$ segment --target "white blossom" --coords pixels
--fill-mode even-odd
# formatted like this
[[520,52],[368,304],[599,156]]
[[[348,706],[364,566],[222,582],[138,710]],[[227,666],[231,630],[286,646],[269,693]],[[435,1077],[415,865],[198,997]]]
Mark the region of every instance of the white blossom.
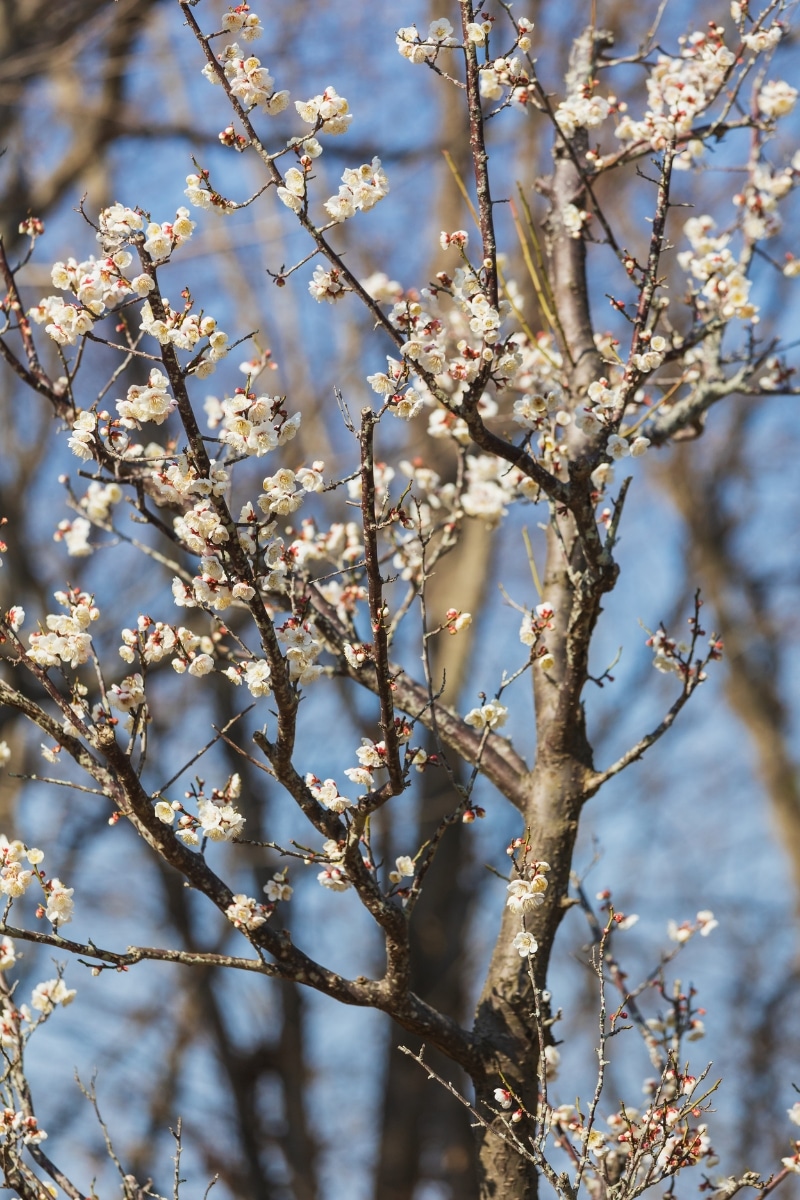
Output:
[[477,729],[497,729],[504,725],[508,716],[508,709],[497,701],[490,701],[478,708],[474,708],[467,713],[464,719],[466,724],[470,725]]
[[538,943],[532,934],[526,931],[520,931],[513,939],[513,945],[521,957],[529,957],[536,953],[538,949]]
[[253,931],[266,922],[267,913],[262,905],[258,904],[255,900],[242,893],[233,896],[232,902],[225,910],[228,920],[237,928],[249,931]]
[[77,993],[75,989],[68,989],[61,978],[56,978],[38,983],[31,994],[31,1006],[36,1010],[46,1015],[50,1014],[59,1003],[64,1007],[71,1003]]

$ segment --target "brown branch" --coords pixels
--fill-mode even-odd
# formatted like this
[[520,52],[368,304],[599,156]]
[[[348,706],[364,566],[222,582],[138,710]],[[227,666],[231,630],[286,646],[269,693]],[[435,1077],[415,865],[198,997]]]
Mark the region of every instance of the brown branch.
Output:
[[632,763],[641,759],[648,749],[653,745],[670,729],[678,715],[705,678],[704,669],[710,661],[718,659],[720,655],[713,647],[709,654],[693,662],[698,640],[706,632],[699,627],[699,615],[702,602],[698,590],[695,594],[695,608],[692,620],[692,636],[688,652],[675,659],[683,678],[683,686],[680,694],[657,727],[643,737],[606,770],[596,773],[587,780],[588,790],[587,797],[594,794],[609,778],[620,773]]
[[65,938],[58,934],[48,934],[38,931],[21,929],[0,921],[0,934],[39,945],[45,945],[96,961],[82,963],[86,966],[96,968],[96,962],[106,963],[109,967],[122,970],[143,961],[159,961],[176,963],[189,966],[218,967],[249,971],[267,975],[282,975],[281,971],[261,958],[251,959],[216,953],[208,953],[152,947],[130,946],[124,953],[99,948],[91,940],[84,943]]
[[498,308],[497,253],[488,165],[489,157],[485,143],[484,120],[480,94],[480,79],[476,43],[469,38],[468,26],[474,19],[472,0],[461,0],[460,5],[466,67],[466,90],[468,110],[470,149],[475,179],[478,211],[482,242],[483,272],[488,299],[493,308]]
[[[647,435],[653,445],[658,446],[665,445],[681,431],[693,427],[701,429],[706,412],[717,402],[745,389],[752,374],[752,368],[746,364],[728,378],[712,377],[698,381],[687,396],[673,403],[667,411],[662,411],[652,425],[647,425]],[[713,372],[713,366],[709,364],[709,370]]]
[[[393,684],[394,705],[417,719],[428,729],[437,731],[443,742],[472,765],[480,759],[482,772],[512,803],[522,809],[524,781],[531,769],[506,739],[496,734],[491,734],[482,750],[482,734],[467,725],[453,709],[437,701],[435,719],[430,711],[430,698],[426,687],[406,675],[400,667],[390,662],[389,669]],[[315,615],[314,619],[328,642],[340,655],[339,669],[344,674],[377,695],[379,682],[374,664],[368,662],[357,668],[350,665],[343,653],[342,646],[351,640],[351,635],[340,619],[334,606],[313,585],[309,590],[310,603]]]
[[[572,389],[575,398],[593,381],[603,375],[602,360],[595,346],[590,309],[586,269],[586,243],[582,237],[575,238],[564,228],[562,212],[569,203],[583,209],[586,191],[586,180],[583,172],[576,163],[588,148],[588,131],[579,128],[568,148],[559,139],[554,148],[554,170],[549,192],[552,204],[548,219],[551,236],[552,275],[560,324],[563,331],[563,352],[571,365]],[[571,54],[568,86],[569,90],[577,90],[584,83],[592,79],[597,58],[606,41],[606,35],[589,26],[576,41]]]
[[0,238],[0,269],[7,292],[3,307],[15,316],[17,321],[16,328],[20,335],[28,365],[24,365],[8,346],[4,338],[0,337],[0,352],[9,366],[23,383],[49,400],[58,416],[64,419],[73,411],[66,397],[66,387],[53,382],[42,367],[34,344],[32,332],[16,282],[15,275],[8,261],[2,238]]
[[674,141],[666,145],[660,174],[647,263],[639,294],[625,380],[620,390],[620,398],[615,414],[615,421],[621,421],[629,399],[639,384],[642,373],[631,364],[632,356],[637,354],[642,343],[642,336],[646,329],[656,289],[659,285],[658,271],[661,255],[663,251],[666,223],[670,205],[669,198],[673,163],[676,151]]
[[378,419],[369,407],[361,412],[361,428],[359,438],[361,449],[361,501],[368,599],[380,709],[380,722],[386,752],[385,759],[391,786],[385,799],[401,793],[406,788],[395,721],[388,649],[387,626],[389,621],[388,610],[384,599],[377,538],[378,529],[374,469],[374,429]]

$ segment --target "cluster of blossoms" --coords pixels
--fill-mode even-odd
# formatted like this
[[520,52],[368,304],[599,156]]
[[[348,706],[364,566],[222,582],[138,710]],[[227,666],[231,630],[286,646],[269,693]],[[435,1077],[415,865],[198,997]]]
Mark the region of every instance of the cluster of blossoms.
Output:
[[395,869],[390,872],[388,877],[391,884],[396,885],[400,884],[404,879],[413,878],[416,870],[414,860],[409,856],[398,856],[395,861]]
[[191,237],[194,226],[185,208],[179,208],[174,221],[161,224],[150,222],[143,231],[144,221],[141,213],[119,204],[101,211],[97,236],[107,256],[96,261],[93,257],[79,263],[73,258],[54,264],[51,275],[54,286],[75,296],[76,303],[57,296],[46,297],[28,313],[37,324],[45,324],[46,332],[60,345],[74,345],[79,338],[92,330],[95,321],[128,297],[144,298],[153,290],[154,282],[147,273],[139,273],[128,279],[125,272],[134,259],[124,246],[137,236],[142,242],[142,248],[155,263],[168,259],[174,248]]
[[72,898],[75,889],[67,888],[57,877],[43,883],[45,894],[45,918],[58,927],[71,921],[74,905]]
[[627,1104],[606,1119],[607,1130],[595,1126],[587,1128],[584,1116],[574,1104],[565,1104],[548,1110],[547,1123],[557,1128],[562,1139],[587,1150],[601,1172],[619,1178],[628,1170],[627,1163],[631,1163],[637,1180],[665,1179],[674,1176],[684,1167],[692,1165],[703,1159],[709,1168],[718,1161],[711,1145],[706,1124],[693,1122],[701,1112],[694,1098],[698,1082],[697,1077],[669,1068],[660,1082],[653,1081],[651,1086],[655,1093],[652,1102],[642,1111]]
[[123,494],[121,487],[115,481],[104,484],[96,480],[90,482],[86,493],[79,501],[80,508],[84,512],[91,522],[104,522],[108,520],[112,507],[122,500]]
[[[422,36],[415,25],[401,28],[396,35],[396,42],[400,55],[415,64],[434,62],[442,49],[455,47],[460,44],[450,21],[444,17],[431,21],[426,36]],[[488,98],[501,99],[503,87],[512,88],[511,98],[513,102],[524,104],[530,99],[529,88],[530,80],[519,59],[512,57],[496,58],[490,66],[480,70],[480,93]],[[493,27],[491,19],[480,22],[469,22],[466,31],[468,42],[476,46],[485,46]],[[531,49],[530,35],[534,24],[526,18],[519,18],[515,46],[523,55]]]
[[38,666],[45,668],[67,663],[74,669],[88,660],[91,649],[92,636],[87,632],[89,625],[99,617],[99,611],[94,604],[92,595],[73,590],[69,592],[54,592],[55,600],[67,610],[64,614],[48,614],[45,621],[48,632],[37,631],[30,633],[28,655]]
[[[186,673],[195,677],[205,676],[214,670],[214,660],[213,656],[214,646],[213,640],[207,636],[203,636],[183,627],[179,627],[176,631],[179,635],[180,649],[171,662],[172,669],[178,674]],[[176,605],[180,600],[176,599]]]
[[538,605],[529,613],[524,614],[519,633],[519,638],[522,644],[532,647],[532,651],[541,669],[545,671],[552,670],[555,665],[555,660],[553,656],[544,645],[540,644],[542,638],[548,630],[552,630],[553,626],[554,609],[550,603],[544,601]]
[[400,28],[396,35],[396,43],[401,56],[416,64],[435,61],[441,48],[456,46],[458,42],[455,36],[452,24],[445,17],[431,21],[425,38],[419,34],[416,25]]
[[323,302],[334,303],[344,298],[349,290],[342,278],[341,270],[333,267],[326,269],[319,264],[315,269],[308,287],[309,292],[317,302]]
[[228,668],[225,673],[231,681],[239,685],[243,680],[251,694],[255,698],[268,697],[271,693],[271,669],[269,663],[262,659],[255,659],[245,664],[243,676],[237,668]]
[[557,442],[560,434],[572,421],[572,417],[566,406],[566,398],[560,386],[555,386],[543,392],[532,391],[525,393],[513,403],[513,420],[527,431],[539,433],[538,443],[539,455],[550,463],[554,463],[557,453]]
[[[640,457],[645,454],[650,444],[649,439],[641,435],[631,439],[613,433],[607,439],[605,452],[613,462],[628,457]],[[596,480],[594,472],[591,478],[597,487],[609,485],[613,482],[613,473],[608,464],[603,464],[598,470],[598,476]]]
[[195,227],[195,223],[190,219],[188,209],[182,207],[177,210],[175,221],[162,223],[152,222],[148,223],[145,230],[145,240],[142,248],[154,263],[162,262],[169,258],[173,249],[189,239]]
[[61,297],[51,296],[42,299],[39,304],[29,310],[29,316],[38,324],[46,323],[45,328],[50,337],[60,345],[74,345],[79,338],[92,330],[95,319],[90,310],[66,301]]
[[[447,535],[460,512],[482,519],[489,525],[495,525],[502,516],[519,483],[520,473],[498,467],[497,462],[488,456],[468,456],[463,489],[460,494],[454,483],[442,481],[438,473],[422,465],[403,461],[399,465],[402,472],[414,486],[414,504],[407,509],[392,510],[404,533],[393,527],[392,536],[396,549],[393,562],[403,580],[418,579],[423,567],[423,542],[437,529]],[[393,469],[381,467],[381,486],[385,487],[394,475]],[[465,626],[462,622],[455,627],[456,632]]]
[[158,341],[160,345],[172,345],[179,349],[194,351],[200,342],[207,338],[207,345],[202,348],[201,356],[192,365],[192,373],[199,378],[204,378],[213,373],[216,364],[228,354],[228,335],[217,327],[216,319],[211,316],[202,316],[190,311],[188,307],[181,311],[172,310],[168,300],[162,300],[163,318],[155,318],[149,301],[144,303],[141,310],[140,329]]
[[585,404],[576,413],[574,419],[576,427],[587,436],[591,437],[602,429],[607,428],[613,424],[618,404],[618,395],[616,389],[611,386],[608,379],[604,377],[588,386]]
[[77,994],[75,989],[68,989],[61,978],[57,978],[41,982],[33,990],[31,1000],[31,1007],[45,1015],[49,1015],[59,1003],[62,1007],[69,1005]]
[[[653,666],[663,673],[674,673],[684,680],[692,677],[696,674],[699,681],[704,681],[706,677],[700,663],[696,666],[687,661],[690,648],[685,642],[677,642],[668,636],[662,626],[646,640],[646,644],[654,653]],[[718,661],[722,658],[724,649],[723,640],[713,633],[708,640],[707,661]],[[697,627],[695,617],[690,617],[689,624],[696,636],[701,636],[704,632]]]
[[144,681],[142,675],[138,672],[124,678],[120,683],[114,684],[108,689],[108,697],[111,707],[116,708],[125,713],[130,713],[145,703]]
[[[565,410],[561,389],[555,388],[543,394],[529,393],[514,403],[514,420],[527,429],[540,431],[538,442],[539,456],[557,474],[561,467],[563,450],[559,435],[572,421],[587,438],[613,428],[618,418],[619,394],[605,377],[589,385],[583,406],[574,415]],[[651,441],[642,435],[627,437],[610,432],[604,448],[611,462],[602,462],[591,475],[594,488],[599,491],[614,482],[612,462],[629,456],[639,457],[646,453]],[[662,364],[667,345],[663,336],[648,338],[649,347],[646,351],[632,356],[631,365],[637,371],[650,373]],[[530,490],[529,480],[522,490]]]
[[648,374],[658,369],[663,364],[668,347],[667,339],[660,335],[653,335],[652,330],[644,330],[641,335],[641,341],[646,348],[631,355],[630,366],[642,374]]
[[[78,502],[80,509],[87,514],[70,520],[61,520],[53,536],[55,541],[64,543],[70,557],[83,557],[93,554],[94,548],[88,540],[93,524],[103,524],[108,521],[112,507],[120,501],[123,495],[121,487],[115,481],[105,484],[93,480],[89,485],[87,492]],[[70,442],[70,449],[80,449],[80,458],[93,457],[93,435],[87,430],[80,430],[77,439],[74,430]],[[82,413],[79,419],[89,416],[96,423],[95,415]]]
[[94,457],[96,442],[95,437],[97,426],[97,417],[95,413],[84,410],[76,415],[68,442],[69,449],[79,458],[85,461]]
[[659,629],[647,639],[646,645],[652,650],[654,655],[653,666],[662,673],[675,673],[681,677],[685,676],[685,656],[689,651],[689,645],[683,642],[679,643],[674,639],[670,638],[663,629]]
[[130,664],[137,658],[146,666],[158,663],[174,655],[172,666],[180,674],[188,669],[193,675],[199,672],[191,670],[191,664],[197,656],[198,649],[204,656],[209,656],[213,650],[213,641],[207,637],[201,637],[185,627],[156,622],[147,615],[139,615],[136,629],[125,628],[121,632],[122,643],[119,648],[119,656]]
[[324,644],[315,626],[309,621],[303,622],[291,616],[283,625],[276,628],[277,639],[285,648],[285,659],[288,664],[290,681],[300,684],[307,684],[319,678],[324,669],[315,662],[324,648]]
[[333,778],[328,778],[323,781],[312,773],[306,773],[305,782],[315,800],[325,808],[339,814],[352,806],[353,801],[339,793],[338,786]]
[[451,608],[446,611],[444,627],[449,635],[454,636],[463,630],[469,628],[472,623],[472,614],[468,612],[464,612],[454,608]]
[[[287,108],[290,96],[288,91],[275,91],[275,80],[257,57],[244,53],[238,44],[234,42],[226,46],[218,58],[232,94],[237,98],[245,109],[257,108],[268,115],[275,116]],[[221,84],[219,73],[210,62],[201,70],[205,78],[213,84]],[[252,26],[249,31],[240,27],[245,40],[251,40],[261,32],[260,27]]]
[[580,239],[591,218],[592,214],[588,211],[580,208],[572,203],[566,203],[561,210],[561,217],[564,228],[568,236],[576,240]]
[[193,207],[204,209],[215,207],[219,212],[228,215],[235,211],[235,207],[221,197],[208,186],[208,170],[201,174],[191,173],[184,178],[187,185],[184,193]]
[[251,41],[261,36],[263,31],[259,16],[250,12],[248,3],[244,3],[222,15],[222,28],[229,33],[239,33],[245,41]]
[[[778,20],[768,26],[764,25],[749,32],[743,32],[741,40],[744,46],[755,54],[761,53],[774,49],[784,36],[785,28]],[[731,13],[734,19],[741,28],[743,21],[742,5],[736,0],[731,3]]]
[[74,905],[72,899],[74,889],[68,889],[57,877],[49,880],[39,868],[45,854],[38,848],[28,848],[19,840],[9,841],[3,834],[0,838],[0,892],[11,899],[24,895],[34,879],[38,880],[44,895],[44,903],[40,906],[38,915],[45,916],[55,926],[66,924],[72,919]]
[[295,167],[291,167],[286,172],[283,185],[277,187],[276,191],[279,198],[285,206],[298,214],[304,208],[306,194],[306,176],[304,172]]
[[11,1141],[20,1139],[26,1145],[38,1145],[48,1137],[47,1133],[39,1128],[36,1117],[32,1115],[27,1115],[22,1111],[15,1111],[7,1107],[0,1114],[0,1137]]
[[509,57],[499,57],[488,66],[480,69],[479,80],[480,93],[484,98],[492,100],[502,100],[505,89],[509,90],[508,98],[511,103],[523,106],[530,102],[535,93],[531,87],[531,80],[520,58],[514,55]]
[[335,88],[328,86],[324,92],[306,101],[295,101],[295,107],[302,121],[314,127],[314,131],[335,135],[347,133],[352,120],[348,102],[344,97],[338,95]]
[[169,380],[158,368],[151,369],[147,385],[130,385],[125,400],[116,400],[116,406],[123,428],[139,428],[144,423],[151,422],[161,425],[176,408],[176,401],[169,393]]
[[[734,204],[743,210],[742,231],[746,239],[753,241],[774,236],[780,231],[782,224],[777,204],[793,189],[800,165],[800,151],[794,155],[791,166],[775,172],[768,164],[761,162],[750,165],[748,184],[733,197]],[[784,274],[793,274],[784,268]]]
[[480,708],[474,708],[468,712],[464,718],[465,723],[478,730],[496,730],[504,725],[508,716],[508,709],[497,700],[485,702]]
[[345,642],[343,649],[345,658],[350,667],[356,671],[361,669],[366,663],[370,663],[374,661],[374,646],[370,643],[355,643]]
[[128,281],[123,273],[133,260],[129,251],[121,249],[98,261],[93,257],[79,263],[73,258],[55,263],[51,272],[52,283],[62,291],[71,292],[78,300],[78,305],[68,303],[59,297],[51,296],[44,299],[29,313],[38,324],[50,320],[45,331],[60,344],[74,344],[78,336],[91,330],[95,318],[127,297],[133,295],[146,296],[153,286],[150,276],[141,274]]
[[23,857],[29,862],[28,854],[32,854],[34,867],[42,860],[40,851],[34,849],[28,852],[23,843],[17,841],[9,842],[3,834],[0,838],[0,890],[4,895],[15,898],[24,894],[35,876],[35,872],[22,866]]
[[[124,678],[121,682],[113,684],[107,689],[108,709],[116,709],[127,715],[123,727],[131,732],[143,721],[150,721],[150,714],[146,704],[144,677],[138,671]],[[109,710],[98,705],[93,712],[94,720],[101,720],[103,714],[110,715]]]
[[344,867],[333,863],[327,866],[318,874],[317,878],[320,885],[332,891],[340,892],[350,889],[351,883],[346,874]]
[[173,518],[173,526],[176,534],[189,551],[199,555],[211,555],[230,540],[230,533],[210,498],[199,499],[185,514]]
[[[795,1152],[793,1155],[784,1157],[781,1159],[783,1166],[795,1173],[800,1174],[800,1138],[793,1143]],[[787,1112],[790,1120],[796,1125],[800,1125],[800,1102],[796,1102]]]
[[228,919],[238,930],[253,931],[265,923],[269,915],[269,911],[255,900],[242,893],[233,896],[233,902],[224,910]]
[[130,243],[141,231],[144,223],[142,213],[116,202],[99,213],[97,239],[108,254],[113,254],[123,246]]
[[[313,624],[309,622],[302,622],[295,618],[289,618],[283,625],[276,628],[277,639],[286,648],[285,655],[290,681],[297,684],[305,685],[318,679],[325,669],[316,663],[317,658],[324,648],[324,644]],[[272,693],[272,674],[269,662],[264,659],[252,659],[242,665],[230,666],[222,672],[233,683],[238,686],[244,683],[254,698],[267,697]]]
[[707,936],[718,926],[718,922],[710,910],[701,910],[697,914],[694,922],[686,921],[679,925],[673,920],[668,921],[668,937],[673,941],[679,943],[685,942],[698,933],[703,937]]
[[[142,229],[144,219],[135,211],[117,204],[101,212],[98,239],[102,239],[109,256],[98,260],[92,257],[79,264],[74,257],[54,264],[52,271],[53,286],[76,296],[79,304],[72,304],[58,296],[49,296],[29,311],[37,324],[47,322],[46,331],[61,346],[72,346],[84,334],[88,334],[95,322],[110,307],[132,295],[145,296],[152,288],[152,279],[147,275],[138,275],[128,280],[124,272],[133,261],[131,254],[121,244]],[[108,226],[115,230],[114,236],[105,237]],[[125,239],[120,232],[125,229]]]
[[207,476],[201,475],[195,466],[184,453],[174,460],[170,459],[152,472],[151,479],[159,492],[164,503],[180,504],[182,498],[194,496],[208,497],[225,495],[230,483],[230,478],[225,468],[212,460]]
[[[394,415],[409,419],[421,411],[423,403],[435,404],[423,380],[425,376],[440,376],[443,387],[454,392],[453,406],[457,407],[459,390],[470,384],[487,362],[492,364],[492,376],[499,385],[507,381],[520,366],[521,358],[515,342],[500,342],[501,321],[512,311],[509,302],[503,299],[498,309],[491,305],[478,278],[471,269],[458,268],[452,276],[442,272],[437,277],[441,287],[434,290],[425,289],[422,295],[431,307],[441,290],[454,301],[456,308],[435,316],[424,307],[419,298],[411,297],[397,301],[388,315],[391,322],[406,338],[401,347],[402,361],[387,356],[387,370],[368,376],[367,380],[374,391],[386,398]],[[457,414],[437,407],[431,417],[430,436],[448,436],[452,433],[468,443],[470,439],[466,425]],[[445,236],[458,245],[459,233]],[[484,397],[483,404],[495,405],[489,397]]]
[[264,492],[259,495],[257,502],[260,509],[266,514],[285,516],[294,513],[301,505],[304,493],[318,493],[323,490],[324,482],[321,473],[325,465],[320,461],[316,461],[311,468],[301,468],[296,472],[288,468],[281,468],[273,475],[264,478],[262,482]]
[[[165,261],[174,249],[189,239],[195,227],[186,208],[179,208],[173,221],[161,223],[149,222],[143,231],[144,221],[141,213],[118,203],[102,211],[99,216],[97,238],[106,253],[113,256],[115,261],[119,252],[123,246],[143,237],[143,249],[154,262]],[[152,289],[152,281],[148,285],[142,281],[133,291],[143,295]]]
[[[191,587],[178,577],[173,578],[172,591],[175,606],[190,608],[197,607],[212,608],[216,611],[223,611],[236,601],[248,602],[255,594],[254,588],[244,581],[232,579],[228,576],[219,558],[212,554],[206,554],[201,557],[197,574],[192,578]],[[201,674],[199,668],[190,673]]]
[[[368,792],[376,788],[374,772],[386,768],[386,742],[362,738],[361,745],[357,750],[358,766],[345,769],[344,773],[352,783]],[[313,797],[324,807],[333,812],[342,813],[353,806],[354,801],[341,794],[336,781],[331,778],[321,780],[311,772],[304,779]],[[398,716],[395,722],[398,743],[408,743],[412,733],[412,725]],[[428,759],[426,752],[411,748],[409,752],[408,762],[423,770]],[[320,877],[325,886],[331,885]]]
[[544,895],[548,886],[547,875],[551,868],[548,862],[532,860],[526,862],[519,877],[512,880],[507,886],[507,907],[513,912],[522,916],[533,912],[544,903]]
[[440,237],[440,245],[443,250],[449,249],[450,247],[455,246],[463,250],[467,248],[469,241],[469,236],[467,231],[463,230],[458,230],[451,233],[442,230]]
[[507,464],[490,455],[468,455],[466,461],[465,488],[460,497],[461,507],[467,516],[481,519],[490,526],[497,525],[507,510],[507,505],[521,495],[529,494],[528,481],[519,471],[509,471]]
[[679,56],[660,54],[647,75],[648,109],[638,122],[625,114],[617,125],[616,136],[622,141],[647,142],[657,151],[676,138],[690,133],[695,119],[711,105],[720,92],[736,59],[735,53],[724,45],[722,27],[712,25],[706,32],[698,31],[683,39]]
[[352,886],[351,881],[347,875],[344,863],[345,851],[345,844],[329,838],[324,842],[321,853],[315,853],[313,859],[306,860],[308,864],[314,861],[324,861],[326,865],[317,875],[317,879],[320,885],[331,891],[338,892],[344,892]]
[[578,128],[594,129],[603,123],[613,109],[610,101],[594,93],[593,84],[587,83],[581,88],[561,101],[555,110],[555,120],[565,137],[572,138]]
[[[329,528],[319,530],[312,518],[303,518],[300,529],[292,531],[298,535],[285,550],[285,559],[293,564],[297,570],[304,570],[313,562],[327,562],[339,567],[347,567],[363,559],[363,531],[357,522],[334,522]],[[362,583],[352,580],[345,582],[336,579],[329,579],[318,584],[321,594],[343,614],[354,612],[358,602],[366,599],[367,592]]]
[[270,881],[262,889],[270,903],[287,902],[293,893],[293,888],[286,882],[287,876],[287,870],[286,868],[280,872],[275,873]]
[[354,215],[356,211],[368,211],[389,193],[388,181],[379,158],[374,157],[370,164],[364,164],[356,169],[346,169],[342,176],[342,182],[337,195],[325,201],[324,208],[333,221],[341,222]]
[[69,556],[74,557],[85,557],[93,554],[93,548],[88,539],[91,532],[91,523],[85,517],[79,517],[72,520],[64,519],[60,521],[53,535],[53,540],[57,542],[64,542]]
[[393,415],[409,420],[420,412],[423,405],[423,396],[419,388],[407,387],[410,375],[410,369],[408,364],[387,356],[387,371],[375,373],[367,377],[367,381],[375,392],[386,397],[390,405]]
[[799,91],[784,81],[770,80],[763,85],[757,97],[757,106],[760,113],[768,120],[775,120],[788,114],[794,109]]
[[181,802],[158,801],[154,808],[155,816],[165,824],[171,825],[179,813],[177,835],[187,846],[198,846],[202,838],[217,842],[233,840],[241,835],[246,820],[232,802],[239,798],[241,791],[241,780],[239,774],[233,774],[222,789],[213,789],[210,799],[202,792],[187,792],[186,797],[196,801],[197,816],[186,812]]
[[709,215],[689,219],[684,226],[684,231],[693,248],[689,251],[681,251],[677,257],[680,266],[704,285],[695,299],[699,308],[719,313],[724,318],[738,317],[751,320],[755,324],[758,320],[758,307],[749,302],[751,282],[729,248],[730,235],[710,236],[716,224]]

